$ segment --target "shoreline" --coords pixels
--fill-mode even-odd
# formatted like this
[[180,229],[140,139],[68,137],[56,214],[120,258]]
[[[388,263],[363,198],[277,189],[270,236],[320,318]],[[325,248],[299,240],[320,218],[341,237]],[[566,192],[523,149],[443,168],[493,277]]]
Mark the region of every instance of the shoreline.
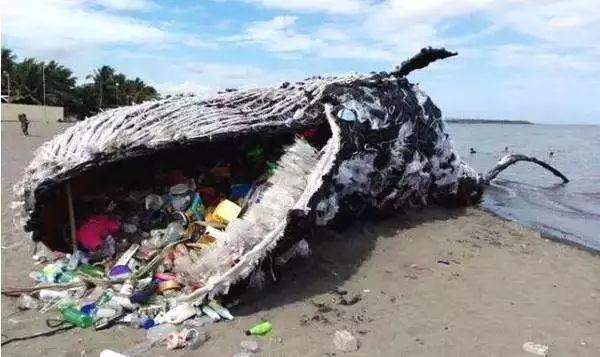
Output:
[[526,226],[517,221],[505,217],[498,214],[494,212],[490,209],[479,205],[477,208],[505,222],[517,224],[524,229],[534,232],[538,233],[542,239],[547,239],[559,244],[562,244],[582,251],[595,256],[600,257],[600,250],[596,249],[575,241],[559,237],[548,232],[538,230],[533,227]]

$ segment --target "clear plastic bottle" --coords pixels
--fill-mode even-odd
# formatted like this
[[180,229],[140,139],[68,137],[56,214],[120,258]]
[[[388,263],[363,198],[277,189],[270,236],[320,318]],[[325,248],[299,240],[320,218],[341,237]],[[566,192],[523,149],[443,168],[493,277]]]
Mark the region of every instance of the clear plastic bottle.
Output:
[[174,242],[182,238],[183,235],[185,231],[182,222],[178,221],[174,221],[174,222],[169,223],[164,234],[163,238],[163,242],[162,244],[163,246],[172,242]]

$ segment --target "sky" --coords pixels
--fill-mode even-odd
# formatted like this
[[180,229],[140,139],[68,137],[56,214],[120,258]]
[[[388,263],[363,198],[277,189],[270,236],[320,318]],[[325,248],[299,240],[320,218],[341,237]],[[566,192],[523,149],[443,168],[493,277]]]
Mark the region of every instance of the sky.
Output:
[[458,52],[459,56],[435,63],[423,70],[411,73],[409,79],[430,95],[446,117],[529,120],[540,123],[600,124],[600,5],[597,0],[237,0],[174,1],[141,0],[0,0],[2,12],[2,45],[13,49],[20,58],[36,57],[42,60],[55,59],[72,69],[80,82],[97,67],[107,64],[130,76],[139,76],[164,94],[185,92],[208,96],[221,89],[277,85],[284,81],[297,81],[312,75],[390,70],[425,46],[443,47]]

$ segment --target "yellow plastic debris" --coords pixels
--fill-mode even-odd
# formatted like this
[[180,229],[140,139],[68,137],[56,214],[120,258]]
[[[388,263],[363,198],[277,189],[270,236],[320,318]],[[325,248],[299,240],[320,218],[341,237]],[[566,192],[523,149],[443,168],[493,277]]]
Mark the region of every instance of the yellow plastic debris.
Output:
[[185,244],[187,246],[200,249],[206,249],[211,245],[217,240],[215,238],[207,234],[201,235],[197,242],[189,244]]
[[241,211],[241,207],[235,203],[231,201],[227,200],[223,200],[218,204],[213,213],[213,217],[217,217],[219,219],[228,223],[232,221],[233,219],[237,218]]

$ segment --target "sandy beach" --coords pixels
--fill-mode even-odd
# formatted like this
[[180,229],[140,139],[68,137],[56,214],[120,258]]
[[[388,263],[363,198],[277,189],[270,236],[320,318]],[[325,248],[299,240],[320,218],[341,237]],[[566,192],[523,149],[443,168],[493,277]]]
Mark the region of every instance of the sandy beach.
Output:
[[[242,332],[263,317],[273,323],[274,331],[268,336],[254,339],[260,343],[262,356],[529,356],[522,349],[523,342],[530,341],[550,346],[550,356],[600,356],[600,257],[596,254],[541,238],[539,234],[498,218],[476,207],[452,210],[433,207],[400,215],[392,219],[355,226],[343,233],[319,232],[310,257],[296,260],[284,272],[279,285],[244,296],[245,300],[231,310],[237,318],[231,322],[214,324],[207,329],[212,338],[196,351],[167,351],[164,346],[155,347],[145,356],[230,356],[240,351],[239,343],[247,339]],[[34,149],[68,124],[32,123],[30,137],[22,137],[16,122],[2,122],[2,288],[33,285],[28,272],[38,269],[31,261],[31,244],[13,227],[10,206],[13,185],[32,156]],[[118,326],[102,331],[76,329],[57,335],[12,343],[1,348],[5,356],[98,356],[103,349],[124,351],[145,339],[144,331]],[[46,319],[57,317],[56,313],[18,312],[16,299],[2,296],[2,340],[47,330]],[[342,353],[331,343],[335,330],[347,329],[360,341],[358,352]],[[347,291],[349,297],[359,296],[359,301],[351,305],[342,305],[335,289]]]

